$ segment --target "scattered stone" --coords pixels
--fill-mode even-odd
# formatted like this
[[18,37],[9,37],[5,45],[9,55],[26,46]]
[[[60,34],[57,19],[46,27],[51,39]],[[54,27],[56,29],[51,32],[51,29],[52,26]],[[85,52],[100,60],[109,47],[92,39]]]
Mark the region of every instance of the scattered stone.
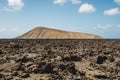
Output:
[[4,76],[1,72],[0,74],[0,78],[4,78]]
[[22,48],[22,46],[18,44],[16,44],[12,47],[15,48]]
[[62,64],[60,64],[58,68],[59,69],[63,71],[66,69],[66,65]]
[[4,58],[1,58],[0,60],[0,64],[3,64],[7,62],[8,61]]
[[107,55],[113,52],[112,49],[108,48],[106,49],[102,52],[106,55]]
[[115,60],[116,59],[112,56],[108,57],[108,59],[110,62],[114,62]]
[[73,63],[71,63],[67,65],[67,68],[69,72],[75,75],[77,71],[75,67],[75,64]]
[[103,64],[103,61],[104,63],[107,58],[106,56],[101,56],[101,55],[97,57],[97,64]]
[[73,54],[71,55],[65,55],[63,58],[63,60],[68,61],[81,61],[82,59],[79,55],[75,55]]
[[78,72],[80,73],[80,76],[85,76],[85,72],[83,71]]
[[120,49],[119,44],[120,46],[120,41],[118,40],[61,40],[12,40],[0,40],[0,80],[41,80],[39,79],[48,80],[94,80],[98,79],[103,80],[119,80],[120,78],[120,54]]
[[30,77],[29,73],[23,73],[21,76],[21,78],[26,78]]
[[19,62],[25,62],[29,60],[27,56],[28,55],[24,55],[21,57],[19,57],[14,61]]
[[107,79],[109,78],[105,75],[95,75],[96,78],[101,79]]
[[19,74],[17,73],[19,72],[15,71],[10,75],[13,76],[17,76]]
[[21,69],[22,64],[21,63],[17,63],[11,67],[10,70],[13,71],[17,71]]
[[33,63],[34,62],[29,62],[25,64],[26,67],[30,67]]
[[15,64],[17,62],[14,60],[10,60],[10,63]]
[[71,61],[81,61],[82,60],[80,56],[78,55],[71,55],[70,57]]
[[0,55],[4,53],[2,52],[4,51],[0,50]]
[[56,59],[57,60],[59,61],[63,59],[62,58],[61,56],[57,56]]
[[45,67],[45,71],[44,69],[45,73],[54,73],[53,68],[53,67],[52,63],[47,63]]
[[6,75],[5,80],[12,80],[14,78],[11,76],[7,76]]
[[4,70],[4,68],[0,68],[0,72]]

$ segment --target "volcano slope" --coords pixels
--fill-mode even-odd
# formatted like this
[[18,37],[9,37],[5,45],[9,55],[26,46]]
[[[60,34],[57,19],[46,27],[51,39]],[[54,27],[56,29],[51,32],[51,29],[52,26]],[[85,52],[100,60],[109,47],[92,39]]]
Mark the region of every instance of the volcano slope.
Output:
[[14,39],[16,40],[0,40],[0,80],[96,80],[100,79],[101,80],[114,80],[112,79],[119,80],[120,78],[120,40],[101,40],[103,39],[95,40],[20,40]]
[[60,30],[54,29],[43,27],[37,27],[33,29],[20,36],[17,37],[17,39],[101,39],[101,37],[97,35],[84,33],[73,32]]

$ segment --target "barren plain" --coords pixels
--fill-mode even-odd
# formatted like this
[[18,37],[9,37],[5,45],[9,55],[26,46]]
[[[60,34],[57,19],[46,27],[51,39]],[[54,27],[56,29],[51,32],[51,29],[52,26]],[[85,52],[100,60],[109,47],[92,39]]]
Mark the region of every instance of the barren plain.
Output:
[[97,39],[81,40],[83,39],[74,40],[76,39],[70,40],[71,39],[66,40],[62,40],[42,39],[30,39],[32,40],[26,39],[13,39],[9,40],[0,40],[0,80],[99,80],[120,80],[120,40],[113,40]]

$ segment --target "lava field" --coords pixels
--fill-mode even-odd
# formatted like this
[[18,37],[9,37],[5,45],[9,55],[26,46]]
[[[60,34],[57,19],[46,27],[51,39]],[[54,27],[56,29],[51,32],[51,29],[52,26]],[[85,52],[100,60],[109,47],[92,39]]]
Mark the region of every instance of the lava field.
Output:
[[76,39],[71,40],[67,39],[65,40],[39,39],[13,39],[7,40],[0,40],[0,80],[99,80],[120,80],[120,40],[114,40],[96,39],[92,39],[86,40],[88,39],[82,39],[74,40]]

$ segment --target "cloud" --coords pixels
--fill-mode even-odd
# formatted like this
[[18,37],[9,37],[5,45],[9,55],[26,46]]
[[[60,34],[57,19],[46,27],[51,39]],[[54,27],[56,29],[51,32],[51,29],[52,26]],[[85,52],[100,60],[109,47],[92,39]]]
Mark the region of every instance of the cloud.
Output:
[[0,28],[0,32],[3,32],[7,30],[4,28]]
[[110,24],[107,24],[103,25],[99,24],[98,23],[97,28],[102,29],[108,29],[114,27]]
[[118,24],[117,27],[120,28],[120,24]]
[[0,27],[0,31],[1,35],[0,33],[0,38],[13,38],[19,35],[21,35],[19,34],[24,32],[22,32],[23,30],[22,29],[15,27],[10,27],[12,28],[8,27],[10,28],[4,27]]
[[96,11],[95,7],[91,4],[85,3],[86,4],[82,4],[79,9],[79,11],[78,9],[79,13],[92,13]]
[[0,32],[16,32],[20,30],[17,28],[12,28],[8,29],[8,28],[1,27],[0,30]]
[[120,0],[114,0],[115,2],[116,3],[120,5]]
[[23,0],[8,0],[8,6],[3,8],[5,9],[3,10],[8,11],[19,11],[24,7],[24,3]]
[[119,8],[111,8],[113,9],[106,10],[105,9],[104,14],[110,16],[119,15],[120,13],[120,12]]
[[68,1],[66,0],[54,0],[54,2],[52,3],[62,5],[66,3]]
[[81,0],[71,0],[72,2],[72,4],[77,4],[81,3]]

